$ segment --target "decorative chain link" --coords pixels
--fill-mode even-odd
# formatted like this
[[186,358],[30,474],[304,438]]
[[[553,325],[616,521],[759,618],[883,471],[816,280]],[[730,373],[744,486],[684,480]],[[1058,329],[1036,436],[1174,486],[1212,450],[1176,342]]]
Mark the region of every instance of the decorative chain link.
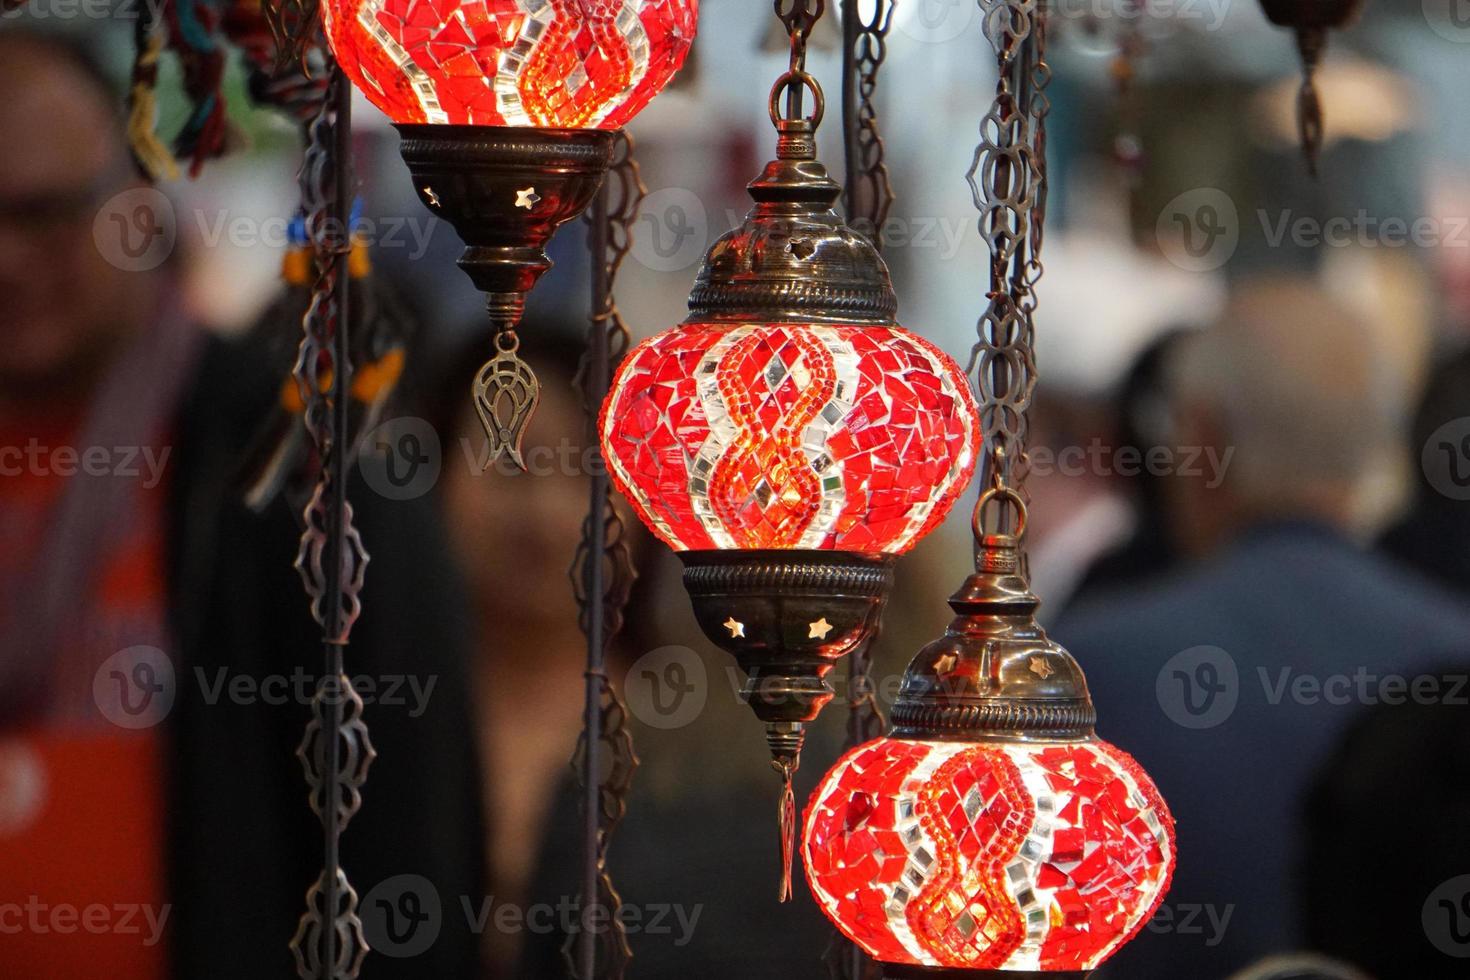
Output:
[[[886,44],[897,0],[876,0],[868,18],[861,13],[861,0],[842,0],[844,35],[844,144],[846,151],[846,205],[848,225],[869,238],[877,249],[883,249],[883,229],[894,200],[875,103],[880,70],[887,56]],[[849,749],[883,735],[887,725],[871,679],[872,651],[877,633],[848,656],[847,724],[846,743]],[[839,932],[833,932],[823,958],[830,980],[881,980],[882,968]]]
[[[783,119],[792,120],[803,118],[805,93],[810,91],[814,99],[813,128],[819,125],[824,111],[824,97],[819,83],[806,70],[807,48],[813,29],[825,12],[827,0],[774,0],[774,8],[777,16],[786,28],[790,41],[790,54],[788,70],[775,82],[770,99],[771,115],[774,123]],[[784,93],[785,99],[784,115],[779,103]]]
[[[607,866],[608,847],[626,812],[628,795],[638,765],[626,706],[608,678],[604,664],[606,654],[623,625],[625,611],[636,577],[625,525],[614,504],[612,491],[605,476],[594,477],[593,503],[584,522],[581,541],[570,573],[582,631],[589,636],[588,682],[599,702],[597,731],[583,730],[571,765],[584,792],[589,773],[588,752],[594,743],[604,764],[597,768],[604,773],[598,788],[596,847],[592,856],[598,889],[592,904],[608,910],[607,927],[598,931],[591,973],[578,953],[584,935],[570,934],[562,950],[571,975],[579,980],[621,980],[633,955],[618,911],[622,903]],[[587,217],[589,224],[601,223],[600,236],[605,246],[600,288],[595,294],[590,327],[594,341],[584,355],[577,379],[592,434],[596,432],[596,419],[614,366],[627,350],[632,339],[617,307],[614,291],[617,275],[632,246],[632,233],[647,191],[634,156],[632,138],[622,131],[604,193],[607,207],[594,209]],[[600,615],[600,649],[591,648],[594,627]]]
[[855,40],[845,55],[850,60],[845,69],[855,74],[855,119],[845,119],[845,124],[852,132],[846,133],[850,156],[847,189],[848,223],[871,240],[879,249],[883,247],[883,229],[894,201],[894,194],[885,158],[885,145],[880,133],[875,101],[880,71],[887,55],[887,38],[891,28],[897,0],[875,0],[871,15],[866,18],[861,14],[861,0],[843,0],[844,19],[852,21]]
[[358,899],[340,865],[338,838],[361,805],[363,786],[375,754],[362,718],[363,703],[342,668],[343,651],[360,610],[360,596],[368,559],[346,498],[345,475],[347,393],[349,384],[346,256],[350,248],[348,203],[350,106],[351,90],[340,70],[331,64],[331,93],[309,128],[309,139],[300,179],[306,227],[314,252],[316,274],[293,374],[305,406],[304,423],[321,461],[317,485],[305,512],[305,526],[295,564],[311,601],[311,612],[322,631],[328,667],[316,685],[311,719],[297,753],[310,788],[309,801],[325,832],[324,869],[307,894],[307,906],[291,945],[301,980],[355,980],[368,950],[358,912]]
[[337,489],[333,455],[348,448],[337,446],[337,413],[347,411],[346,399],[338,400],[337,392],[350,390],[348,381],[337,376],[350,371],[350,365],[339,365],[335,345],[338,331],[347,329],[340,299],[346,276],[344,256],[350,249],[349,216],[337,214],[338,186],[343,162],[338,160],[338,109],[329,99],[309,128],[310,137],[300,177],[306,231],[315,253],[315,276],[293,373],[304,408],[304,423],[321,459],[319,481],[305,513],[305,528],[295,564],[312,601],[312,615],[325,632],[328,643],[345,643],[361,611],[360,597],[368,558],[344,494],[341,517],[340,589],[331,588],[332,527],[338,516],[333,511]]
[[[633,230],[639,219],[642,204],[649,191],[641,178],[641,170],[634,156],[635,143],[625,129],[619,132],[612,165],[607,179],[608,207],[608,225],[606,271],[608,286],[603,310],[593,312],[593,328],[600,326],[607,331],[609,362],[615,366],[631,345],[631,335],[617,307],[614,289],[619,272],[632,247]],[[585,389],[587,359],[584,355],[579,383]],[[596,412],[601,407],[593,404],[591,410]],[[586,220],[590,223],[593,216],[589,214]]]
[[816,24],[825,12],[826,0],[774,0],[775,12],[786,28],[791,44],[790,70],[794,72],[804,70],[807,45]]
[[986,530],[986,505],[994,500],[1010,506],[1015,513],[998,515],[993,529],[1021,534],[1025,520],[1023,487],[1027,469],[1027,416],[1037,377],[1034,350],[1036,287],[1043,271],[1040,257],[1046,208],[1045,125],[1050,106],[1045,91],[1052,73],[1045,60],[1045,0],[979,0],[985,33],[997,55],[998,78],[995,100],[981,123],[981,137],[967,176],[979,215],[978,226],[990,252],[988,307],[979,321],[969,369],[974,375],[981,404],[987,489],[976,506],[973,525],[978,536]]

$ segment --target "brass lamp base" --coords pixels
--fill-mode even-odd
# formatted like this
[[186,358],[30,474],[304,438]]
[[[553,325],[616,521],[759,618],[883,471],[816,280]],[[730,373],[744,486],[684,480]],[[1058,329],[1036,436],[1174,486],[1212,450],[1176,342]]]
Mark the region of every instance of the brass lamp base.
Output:
[[872,639],[893,581],[893,557],[815,550],[772,550],[680,552],[685,567],[684,582],[701,629],[714,644],[732,654],[748,676],[741,695],[766,726],[773,759],[797,762],[807,722],[813,721],[836,693],[825,678],[838,659]]
[[408,166],[419,198],[431,212],[449,222],[468,247],[459,263],[481,291],[491,296],[520,297],[521,302],[552,264],[544,250],[559,226],[583,213],[601,187],[613,157],[616,132],[607,130],[412,124],[399,124],[400,152]]
[[584,212],[602,186],[612,160],[617,132],[605,130],[400,124],[401,151],[423,204],[454,227],[467,247],[458,263],[487,298],[487,308],[495,332],[495,354],[482,368],[473,385],[473,400],[489,440],[486,468],[504,454],[524,470],[521,444],[539,400],[540,386],[531,368],[518,355],[519,341],[515,332],[525,309],[527,295],[552,264],[545,250],[558,227]]

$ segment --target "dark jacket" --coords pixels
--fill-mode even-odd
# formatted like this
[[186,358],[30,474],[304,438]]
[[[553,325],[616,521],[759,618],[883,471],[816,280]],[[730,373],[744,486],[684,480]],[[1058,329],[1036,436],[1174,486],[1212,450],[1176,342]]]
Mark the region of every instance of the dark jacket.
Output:
[[[293,692],[282,706],[220,694],[219,679],[291,677],[299,667],[314,678],[322,669],[322,643],[294,564],[300,521],[281,500],[262,516],[242,506],[234,483],[247,445],[273,403],[279,382],[250,348],[210,340],[178,417],[168,530],[170,607],[176,640],[179,690],[170,723],[169,878],[174,976],[184,980],[255,980],[296,975],[289,945],[320,865],[322,829],[309,810],[302,768],[295,756],[310,710]],[[344,869],[366,906],[376,884],[396,875],[418,875],[432,883],[443,908],[439,937],[427,951],[410,959],[371,954],[362,978],[469,978],[477,975],[477,942],[459,911],[462,897],[481,895],[484,842],[475,735],[467,684],[469,648],[461,598],[432,496],[399,503],[373,493],[354,470],[348,493],[369,555],[362,611],[346,651],[347,674],[368,676],[381,684],[364,713],[378,755],[369,772],[362,808],[343,837]],[[423,710],[407,684],[389,692],[397,677],[435,684]]]
[[[1131,980],[1176,980],[1181,977],[1223,978],[1265,955],[1304,948],[1301,905],[1305,804],[1312,782],[1354,720],[1376,702],[1412,696],[1412,678],[1470,654],[1470,614],[1434,587],[1324,528],[1301,523],[1258,527],[1222,556],[1150,587],[1137,588],[1071,611],[1052,633],[1079,657],[1098,705],[1100,735],[1135,755],[1154,777],[1178,820],[1178,871],[1160,916],[1117,956],[1103,975]],[[1433,855],[1385,841],[1400,848],[1404,860],[1435,860]],[[1365,881],[1360,897],[1371,902],[1372,890]]]

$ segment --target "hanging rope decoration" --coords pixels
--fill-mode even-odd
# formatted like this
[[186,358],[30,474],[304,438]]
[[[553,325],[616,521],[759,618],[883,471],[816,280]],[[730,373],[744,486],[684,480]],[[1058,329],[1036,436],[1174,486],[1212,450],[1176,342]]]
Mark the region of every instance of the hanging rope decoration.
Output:
[[[207,161],[224,155],[239,138],[233,135],[222,87],[230,48],[239,48],[251,73],[251,91],[257,102],[288,110],[304,125],[309,124],[325,95],[326,82],[319,23],[290,16],[287,22],[300,26],[292,61],[275,69],[277,46],[272,36],[282,15],[276,5],[248,0],[156,0],[138,5],[135,32],[136,49],[128,96],[128,131],[139,172],[154,181],[178,178],[181,160],[187,161],[189,177],[197,177]],[[164,55],[170,52],[180,61],[183,77],[183,92],[190,104],[189,116],[171,141],[158,134],[158,77]]]
[[[623,904],[607,866],[609,844],[627,809],[627,798],[638,763],[628,722],[628,709],[606,674],[606,654],[623,625],[625,611],[636,577],[625,526],[615,507],[605,467],[593,466],[589,508],[570,576],[579,611],[579,624],[588,641],[585,723],[571,764],[583,793],[585,841],[581,908],[605,908],[604,926],[595,929],[584,927],[568,936],[563,952],[571,975],[578,980],[621,980],[632,956],[620,910]],[[614,161],[605,185],[586,217],[593,271],[589,341],[577,378],[589,432],[595,440],[598,414],[609,387],[612,369],[630,346],[631,335],[617,307],[614,292],[618,273],[632,246],[632,233],[648,190],[642,180],[631,137],[623,130],[618,137]]]
[[1045,26],[1041,0],[980,0],[985,34],[997,54],[998,80],[994,103],[981,123],[981,137],[967,176],[980,217],[978,225],[990,255],[988,306],[979,322],[969,368],[977,384],[986,451],[984,484],[989,487],[977,504],[973,522],[978,536],[985,526],[986,507],[991,501],[1010,502],[1015,513],[998,515],[999,529],[1023,527],[1028,413],[1037,377],[1034,350],[1036,286],[1044,270],[1040,261],[1046,205],[1045,122],[1050,107],[1045,90],[1052,74],[1045,60]]
[[157,105],[156,90],[160,61],[168,39],[167,26],[161,16],[162,4],[143,3],[139,5],[135,27],[136,52],[128,98],[128,132],[135,159],[141,171],[152,180],[176,180],[179,175],[178,163],[168,147],[157,135]]

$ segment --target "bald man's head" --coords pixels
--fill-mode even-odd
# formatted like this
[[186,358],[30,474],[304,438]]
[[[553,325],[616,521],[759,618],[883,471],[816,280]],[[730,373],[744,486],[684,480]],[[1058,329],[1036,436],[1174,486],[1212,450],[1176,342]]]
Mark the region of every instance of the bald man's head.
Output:
[[45,397],[51,391],[85,382],[146,319],[157,289],[152,276],[125,271],[105,255],[93,231],[107,202],[136,184],[123,128],[121,94],[110,89],[103,75],[72,42],[5,27],[0,30],[0,143],[6,164],[0,168],[0,292],[7,300],[0,308],[0,384],[11,394]]
[[1242,282],[1221,321],[1180,344],[1172,363],[1170,388],[1181,440],[1231,453],[1229,468],[1219,489],[1206,491],[1177,480],[1179,492],[1197,494],[1185,524],[1202,528],[1214,521],[1228,528],[1271,517],[1312,519],[1352,530],[1362,492],[1392,452],[1402,450],[1405,407],[1393,386],[1385,384],[1379,338],[1358,315],[1309,282],[1278,276]]

